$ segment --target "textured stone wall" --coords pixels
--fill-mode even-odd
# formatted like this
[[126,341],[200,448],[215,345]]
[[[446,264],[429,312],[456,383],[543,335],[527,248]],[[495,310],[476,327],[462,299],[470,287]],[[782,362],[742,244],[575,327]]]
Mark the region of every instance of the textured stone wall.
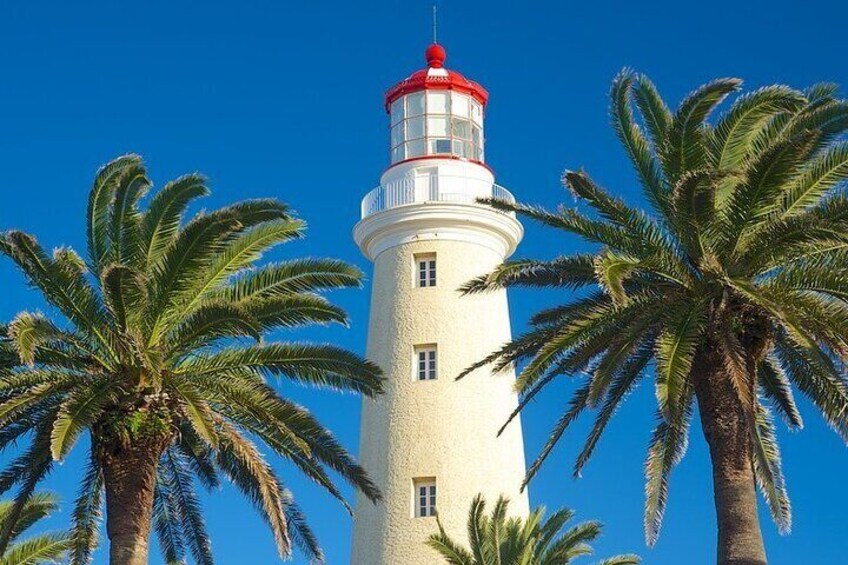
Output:
[[[387,393],[377,400],[364,400],[361,425],[360,459],[382,491],[386,500],[376,507],[360,496],[356,503],[352,565],[432,565],[440,561],[434,552],[423,544],[427,537],[437,530],[435,518],[415,518],[413,510],[413,478],[437,477],[438,513],[449,534],[466,541],[467,514],[472,498],[480,491],[492,502],[502,493],[512,498],[512,513],[525,515],[529,512],[527,496],[518,492],[525,468],[521,423],[515,420],[500,438],[495,434],[518,402],[512,388],[514,373],[506,372],[493,376],[488,369],[481,369],[458,382],[453,379],[464,368],[495,350],[511,338],[507,300],[505,291],[463,297],[455,290],[464,282],[491,269],[503,259],[493,250],[470,242],[436,239],[402,244],[385,250],[375,259],[367,355],[386,371]],[[437,343],[439,379],[433,381],[414,380],[414,345]],[[416,288],[413,255],[421,253],[437,253],[438,281],[437,287]]]

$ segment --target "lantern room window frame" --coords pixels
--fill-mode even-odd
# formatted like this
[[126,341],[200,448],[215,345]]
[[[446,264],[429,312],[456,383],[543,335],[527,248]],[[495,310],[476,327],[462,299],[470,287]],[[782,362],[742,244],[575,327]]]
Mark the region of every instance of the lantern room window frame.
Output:
[[425,89],[400,96],[390,104],[389,119],[390,161],[392,165],[411,158],[449,156],[483,163],[485,140],[483,131],[484,105],[470,95],[448,89]]

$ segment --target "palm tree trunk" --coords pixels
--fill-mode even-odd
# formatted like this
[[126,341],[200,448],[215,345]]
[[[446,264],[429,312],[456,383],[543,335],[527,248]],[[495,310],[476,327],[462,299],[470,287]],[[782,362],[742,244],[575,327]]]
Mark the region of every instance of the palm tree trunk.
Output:
[[167,443],[161,439],[135,440],[132,444],[106,450],[103,456],[103,461],[107,511],[106,528],[110,543],[110,565],[147,565],[155,483],[159,459]]
[[[718,549],[717,561],[719,565],[765,565],[767,561],[758,519],[756,484],[753,466],[753,444],[750,429],[751,413],[743,407],[730,375],[715,350],[698,356],[695,360],[694,380],[703,432],[709,447],[713,472],[714,496],[718,525]],[[753,379],[750,386],[754,398]]]

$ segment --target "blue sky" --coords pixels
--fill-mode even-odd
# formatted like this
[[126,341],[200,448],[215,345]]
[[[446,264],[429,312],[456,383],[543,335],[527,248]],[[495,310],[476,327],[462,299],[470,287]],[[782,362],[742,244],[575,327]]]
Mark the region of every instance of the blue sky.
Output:
[[[336,256],[370,269],[350,238],[361,197],[375,185],[386,164],[387,127],[381,99],[385,89],[421,66],[430,34],[430,2],[139,2],[121,6],[113,2],[60,3],[0,2],[0,230],[13,227],[32,232],[47,246],[69,245],[84,251],[84,212],[88,187],[98,165],[130,150],[143,154],[158,185],[185,172],[201,171],[210,177],[214,193],[202,205],[210,208],[248,197],[275,196],[291,204],[310,224],[309,237],[274,256]],[[524,201],[553,205],[569,198],[557,182],[563,169],[585,167],[600,183],[634,203],[641,200],[635,179],[609,126],[607,90],[617,70],[627,65],[649,74],[672,104],[702,82],[719,76],[741,76],[749,89],[781,81],[799,88],[824,79],[848,86],[844,33],[848,4],[773,1],[524,3],[493,1],[440,3],[440,40],[448,49],[447,65],[479,81],[492,93],[487,118],[487,159],[500,181]],[[642,538],[643,464],[653,416],[652,387],[643,385],[620,411],[580,480],[572,480],[569,470],[589,421],[576,425],[530,488],[532,503],[576,508],[579,517],[605,521],[606,535],[596,546],[600,554],[639,551],[647,564],[714,564],[715,531],[709,463],[700,429],[693,432],[690,452],[672,477],[670,502],[659,544],[648,551]],[[765,512],[761,519],[771,564],[842,563],[848,544],[843,510],[848,504],[848,458],[841,442],[804,402],[805,429],[799,433],[779,432],[795,518],[792,535],[780,537]],[[251,508],[233,490],[226,488],[204,498],[215,554],[221,564],[274,562],[273,538]],[[351,523],[343,509],[281,462],[274,461],[317,529],[331,564],[348,563]],[[286,384],[281,389],[311,407],[351,450],[357,447],[359,401],[356,397],[296,389]],[[352,314],[352,329],[313,329],[297,337],[336,342],[358,351],[364,350],[368,289],[334,296]],[[554,387],[524,413],[527,458],[537,454],[569,391]],[[45,307],[6,260],[0,260],[0,319],[9,319],[19,310]],[[517,255],[547,257],[579,249],[578,241],[530,226]],[[517,292],[511,295],[513,326],[519,331],[530,313],[567,296]],[[74,497],[81,453],[77,452],[47,482],[69,502]],[[50,522],[60,528],[69,519],[67,508]]]

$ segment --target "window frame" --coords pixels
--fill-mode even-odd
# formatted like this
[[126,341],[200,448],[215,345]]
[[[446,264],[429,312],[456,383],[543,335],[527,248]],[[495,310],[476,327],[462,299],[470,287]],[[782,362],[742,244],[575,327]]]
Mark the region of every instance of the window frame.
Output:
[[429,288],[434,288],[438,286],[438,263],[436,253],[418,253],[413,255],[413,286],[420,289]]
[[439,371],[438,346],[434,343],[420,344],[413,347],[413,380],[416,382],[426,382],[438,380],[439,376],[438,369]]
[[413,479],[412,502],[412,514],[414,518],[432,518],[436,517],[438,506],[438,487],[436,477],[420,477]]

